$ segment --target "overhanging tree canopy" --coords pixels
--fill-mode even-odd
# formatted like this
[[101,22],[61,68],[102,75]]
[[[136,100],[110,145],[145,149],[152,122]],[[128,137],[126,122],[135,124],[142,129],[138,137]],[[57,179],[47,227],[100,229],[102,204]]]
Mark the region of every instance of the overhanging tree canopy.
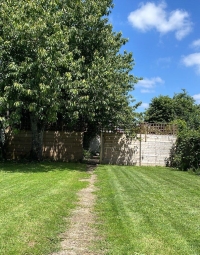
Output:
[[10,124],[19,122],[23,113],[26,112],[30,118],[32,134],[32,142],[31,157],[40,160],[42,156],[42,147],[43,131],[47,122],[55,122],[59,112],[73,123],[82,118],[89,122],[100,122],[104,125],[132,121],[134,117],[133,112],[134,107],[130,107],[128,94],[133,88],[138,79],[129,73],[135,65],[131,53],[120,53],[120,48],[128,41],[119,34],[112,31],[112,27],[107,21],[106,16],[109,15],[112,4],[112,0],[37,0],[33,1],[21,0],[14,0],[10,1],[2,0],[0,4],[0,103],[1,121],[5,120],[5,111],[10,110],[9,120]]

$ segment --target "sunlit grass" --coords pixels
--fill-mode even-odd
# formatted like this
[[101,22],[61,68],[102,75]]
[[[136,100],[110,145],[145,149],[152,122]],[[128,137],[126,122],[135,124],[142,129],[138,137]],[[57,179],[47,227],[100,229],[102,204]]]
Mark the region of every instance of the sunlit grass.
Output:
[[79,164],[48,163],[42,164],[1,164],[0,167],[0,255],[45,255],[57,249],[60,245],[59,234],[64,231],[68,223],[67,217],[77,201],[76,192],[86,186],[87,182],[81,182],[78,180],[88,175],[85,171],[85,165]]
[[99,221],[99,230],[102,236],[101,242],[99,248],[105,250],[106,254],[127,255],[200,255],[200,177],[186,172],[175,171],[169,168],[155,167],[106,166],[99,166],[96,171],[99,180],[97,185],[98,189],[97,193],[98,197],[96,208]]

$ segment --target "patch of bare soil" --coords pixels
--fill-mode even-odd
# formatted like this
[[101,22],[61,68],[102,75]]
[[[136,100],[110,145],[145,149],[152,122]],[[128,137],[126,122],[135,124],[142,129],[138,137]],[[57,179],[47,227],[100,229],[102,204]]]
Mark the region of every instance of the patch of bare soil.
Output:
[[87,166],[90,173],[90,178],[81,180],[82,181],[88,181],[90,185],[78,192],[79,201],[76,208],[72,213],[70,220],[70,226],[65,233],[61,235],[62,240],[61,245],[62,249],[59,253],[54,253],[51,255],[99,255],[100,253],[96,253],[90,249],[94,241],[98,238],[94,227],[95,217],[93,211],[94,204],[96,198],[94,193],[95,189],[94,184],[97,176],[93,173],[94,165]]

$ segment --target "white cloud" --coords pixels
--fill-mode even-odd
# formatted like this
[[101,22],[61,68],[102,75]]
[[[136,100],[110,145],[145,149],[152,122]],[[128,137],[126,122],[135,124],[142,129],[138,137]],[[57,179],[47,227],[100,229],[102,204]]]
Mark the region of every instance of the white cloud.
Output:
[[156,90],[146,89],[141,89],[141,93],[154,93],[155,91]]
[[142,108],[146,108],[145,109],[149,107],[149,103],[143,103],[138,107]]
[[190,46],[195,49],[199,49],[200,47],[200,39],[193,41],[191,45]]
[[154,28],[161,34],[165,34],[169,32],[175,32],[175,35],[178,40],[182,39],[191,32],[192,28],[192,23],[189,19],[189,15],[187,11],[177,9],[171,12],[167,12],[166,9],[167,5],[164,0],[161,3],[157,5],[153,2],[147,2],[146,4],[142,3],[140,7],[136,10],[130,13],[128,17],[128,19],[132,26],[144,32],[145,32]]
[[165,82],[159,77],[154,77],[150,79],[146,78],[142,80],[141,80],[134,86],[136,87],[140,87],[141,89],[141,93],[151,93],[155,92],[154,89],[157,85],[158,84],[162,84]]
[[197,104],[200,104],[200,94],[195,94],[197,95],[193,95],[193,98],[196,100]]
[[193,65],[196,69],[198,74],[200,74],[200,53],[194,53],[183,57],[182,59],[182,63],[187,67],[192,67]]

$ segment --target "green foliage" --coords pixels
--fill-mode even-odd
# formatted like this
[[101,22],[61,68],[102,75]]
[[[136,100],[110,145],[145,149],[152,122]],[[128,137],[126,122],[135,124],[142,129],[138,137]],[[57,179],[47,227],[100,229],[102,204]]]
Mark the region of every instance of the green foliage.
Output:
[[112,31],[112,25],[108,24],[107,18],[113,5],[111,0],[75,0],[64,1],[50,0],[39,0],[35,1],[17,0],[10,1],[2,0],[0,4],[0,119],[6,119],[5,112],[9,110],[9,124],[19,123],[24,113],[30,118],[33,134],[34,148],[41,147],[41,138],[38,134],[42,133],[47,122],[56,122],[59,113],[67,124],[76,123],[79,119],[83,123],[92,123],[104,125],[131,122],[134,118],[133,108],[129,103],[131,99],[128,94],[133,88],[138,79],[129,73],[134,65],[132,54],[125,52],[120,54],[120,49],[127,41],[121,34]]
[[153,98],[148,109],[146,110],[145,115],[145,121],[152,122],[163,122],[167,123],[170,122],[175,121],[178,119],[186,122],[187,126],[191,128],[198,128],[200,125],[200,109],[199,105],[196,105],[194,99],[184,90],[180,93],[175,94],[172,99],[168,96],[163,96],[161,95],[157,97]]
[[90,159],[91,157],[91,152],[88,150],[84,150],[83,153],[84,159]]
[[171,122],[174,118],[174,113],[173,100],[168,96],[164,96],[160,95],[159,97],[154,97],[151,102],[149,108],[146,110],[145,115],[145,121],[150,122],[157,122],[157,123],[161,122],[166,123]]
[[174,120],[169,124],[173,124],[177,126],[179,132],[186,129],[187,127],[187,123],[183,120],[180,119],[176,119]]
[[153,98],[150,104],[150,106],[145,113],[145,120],[151,122],[169,122],[177,125],[179,131],[177,140],[175,146],[172,148],[170,157],[167,161],[167,165],[179,168],[179,169],[186,170],[191,169],[196,170],[199,168],[200,160],[200,122],[200,106],[195,104],[194,99],[184,90],[180,93],[176,94],[171,98],[167,96],[161,96]]
[[183,128],[179,133],[177,139],[175,147],[172,151],[171,153],[170,160],[170,164],[172,167],[176,167],[182,170],[187,170],[192,169],[196,172],[200,167],[200,129],[196,130],[191,130],[187,128]]
[[175,113],[174,119],[180,119],[186,122],[188,127],[191,129],[196,129],[200,127],[200,109],[199,105],[196,105],[195,102],[194,98],[189,95],[186,91],[187,90],[183,90],[183,92],[179,93],[174,95],[173,100],[174,109]]
[[81,116],[86,116],[87,121],[101,120],[103,122],[125,120],[125,116],[132,117],[131,113],[132,109],[129,105],[128,92],[133,89],[133,85],[138,79],[129,74],[134,64],[131,53],[124,52],[124,54],[119,53],[120,48],[127,42],[120,34],[112,31],[112,26],[108,24],[106,19],[113,2],[109,0],[97,1],[92,0],[84,1],[74,1],[40,0],[36,1],[14,0],[10,2],[3,0],[0,4],[0,57],[1,61],[0,70],[1,75],[0,86],[1,113],[8,107],[10,111],[10,121],[19,122],[23,110],[37,117],[38,122],[56,121],[58,112],[63,111],[72,121],[77,119]]

